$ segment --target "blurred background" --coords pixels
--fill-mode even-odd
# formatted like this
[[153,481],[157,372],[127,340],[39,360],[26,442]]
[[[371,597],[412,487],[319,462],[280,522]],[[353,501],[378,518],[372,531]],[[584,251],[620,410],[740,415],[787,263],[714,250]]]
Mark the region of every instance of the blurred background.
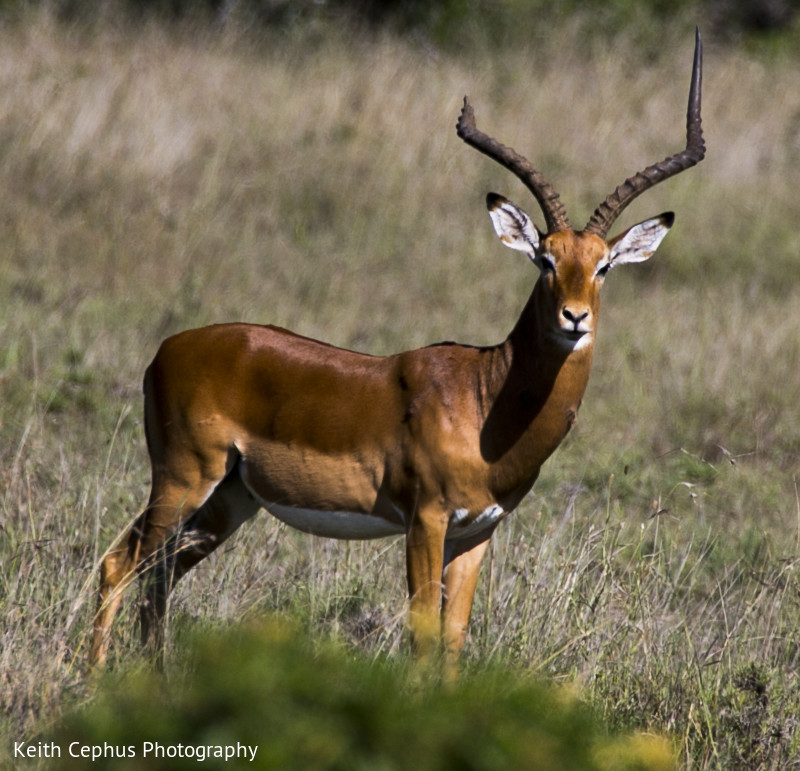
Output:
[[[141,422],[141,377],[162,338],[183,328],[231,320],[278,324],[338,345],[380,355],[448,339],[479,345],[500,342],[511,329],[536,279],[535,267],[498,243],[484,209],[488,190],[512,197],[541,227],[542,215],[521,183],[456,138],[455,122],[467,93],[482,129],[526,155],[560,191],[574,226],[580,229],[603,198],[632,173],[683,148],[695,26],[704,38],[703,124],[709,153],[700,165],[650,190],[627,209],[610,235],[668,209],[677,222],[652,261],[613,273],[606,283],[594,370],[577,426],[545,467],[533,492],[500,531],[483,568],[464,665],[469,673],[497,666],[573,687],[610,729],[666,735],[680,763],[693,768],[776,768],[799,761],[798,619],[800,311],[796,302],[799,252],[797,185],[800,162],[800,3],[783,0],[564,1],[452,0],[441,2],[315,1],[5,2],[0,2],[0,459],[0,704],[8,718],[1,739],[32,735],[90,696],[83,678],[98,558],[147,501],[149,471]],[[264,515],[184,580],[173,596],[169,636],[172,668],[192,672],[182,651],[192,634],[274,614],[292,619],[312,639],[333,637],[359,660],[404,660],[405,560],[400,542],[340,543],[304,537]],[[112,670],[140,664],[133,589],[115,629]]]

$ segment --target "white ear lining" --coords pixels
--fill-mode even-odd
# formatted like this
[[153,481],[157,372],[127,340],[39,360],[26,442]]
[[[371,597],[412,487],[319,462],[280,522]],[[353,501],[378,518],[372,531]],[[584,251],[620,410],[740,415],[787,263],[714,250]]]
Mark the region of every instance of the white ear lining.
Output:
[[510,248],[524,252],[532,256],[535,252],[539,245],[539,233],[530,218],[524,211],[507,199],[496,194],[491,194],[486,198],[489,212],[495,231],[502,242]]
[[634,225],[611,243],[609,262],[615,265],[645,261],[650,258],[668,232],[674,220],[674,215],[670,212]]

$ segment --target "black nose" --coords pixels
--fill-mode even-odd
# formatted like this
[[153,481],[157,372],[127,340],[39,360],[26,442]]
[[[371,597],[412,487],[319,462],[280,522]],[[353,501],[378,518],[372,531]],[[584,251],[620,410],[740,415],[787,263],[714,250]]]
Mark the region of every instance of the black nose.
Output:
[[569,308],[565,307],[562,311],[562,315],[569,321],[576,325],[583,321],[589,314],[588,310],[581,314],[576,316]]

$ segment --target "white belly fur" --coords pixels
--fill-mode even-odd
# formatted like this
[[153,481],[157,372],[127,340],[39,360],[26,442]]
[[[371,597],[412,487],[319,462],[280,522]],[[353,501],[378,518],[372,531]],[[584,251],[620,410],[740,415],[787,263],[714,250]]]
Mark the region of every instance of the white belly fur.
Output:
[[[244,482],[249,491],[267,511],[286,524],[301,531],[318,536],[349,540],[367,540],[403,534],[405,530],[405,517],[402,511],[395,508],[397,520],[391,521],[378,516],[359,512],[329,511],[290,506],[264,501]],[[474,536],[503,519],[507,513],[498,504],[493,504],[469,521],[469,512],[465,509],[456,509],[450,517],[446,534],[446,540],[456,540]]]
[[291,526],[304,532],[324,537],[352,540],[360,540],[380,538],[404,533],[405,529],[399,522],[391,522],[380,517],[362,513],[312,510],[269,503],[264,503],[265,508],[278,519]]
[[[324,537],[352,540],[360,540],[373,539],[403,534],[405,529],[402,523],[389,521],[379,517],[363,513],[314,510],[268,503],[264,503],[264,507],[273,515],[288,525],[304,532]],[[482,512],[470,522],[464,522],[468,514],[465,509],[457,509],[451,517],[446,536],[446,540],[455,540],[474,536],[499,521],[506,516],[506,512],[498,505],[492,505]]]

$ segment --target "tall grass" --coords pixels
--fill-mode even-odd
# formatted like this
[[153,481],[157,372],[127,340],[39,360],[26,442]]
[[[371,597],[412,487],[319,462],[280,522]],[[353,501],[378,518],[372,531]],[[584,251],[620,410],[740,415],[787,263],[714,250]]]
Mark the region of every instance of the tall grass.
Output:
[[[71,705],[91,698],[83,678],[97,559],[146,500],[148,471],[141,426],[140,379],[160,339],[183,327],[233,319],[277,323],[336,344],[382,354],[443,339],[495,343],[509,331],[534,281],[533,269],[497,244],[482,207],[486,190],[505,192],[539,217],[521,186],[455,138],[454,125],[464,93],[469,93],[481,126],[534,159],[561,191],[576,226],[625,175],[681,147],[692,40],[681,26],[662,31],[661,54],[644,60],[620,38],[585,52],[571,23],[530,48],[446,55],[413,42],[318,27],[259,39],[156,28],[71,30],[40,14],[0,33],[0,168],[6,184],[0,203],[0,562],[2,743],[31,736]],[[627,211],[619,227],[673,208],[678,222],[651,264],[612,275],[606,287],[595,368],[578,425],[547,465],[533,493],[498,534],[485,563],[466,655],[468,672],[497,663],[575,685],[612,726],[668,734],[687,768],[777,768],[800,760],[797,624],[800,509],[796,480],[800,432],[796,393],[800,348],[800,312],[792,301],[798,246],[794,185],[800,147],[798,62],[707,45],[703,112],[710,154],[701,166],[651,191]],[[398,541],[344,544],[304,537],[263,516],[185,579],[175,593],[169,622],[174,655],[198,621],[228,625],[275,610],[298,619],[310,635],[340,635],[368,657],[403,656],[404,569]],[[111,666],[124,667],[138,649],[131,601],[117,624]]]

